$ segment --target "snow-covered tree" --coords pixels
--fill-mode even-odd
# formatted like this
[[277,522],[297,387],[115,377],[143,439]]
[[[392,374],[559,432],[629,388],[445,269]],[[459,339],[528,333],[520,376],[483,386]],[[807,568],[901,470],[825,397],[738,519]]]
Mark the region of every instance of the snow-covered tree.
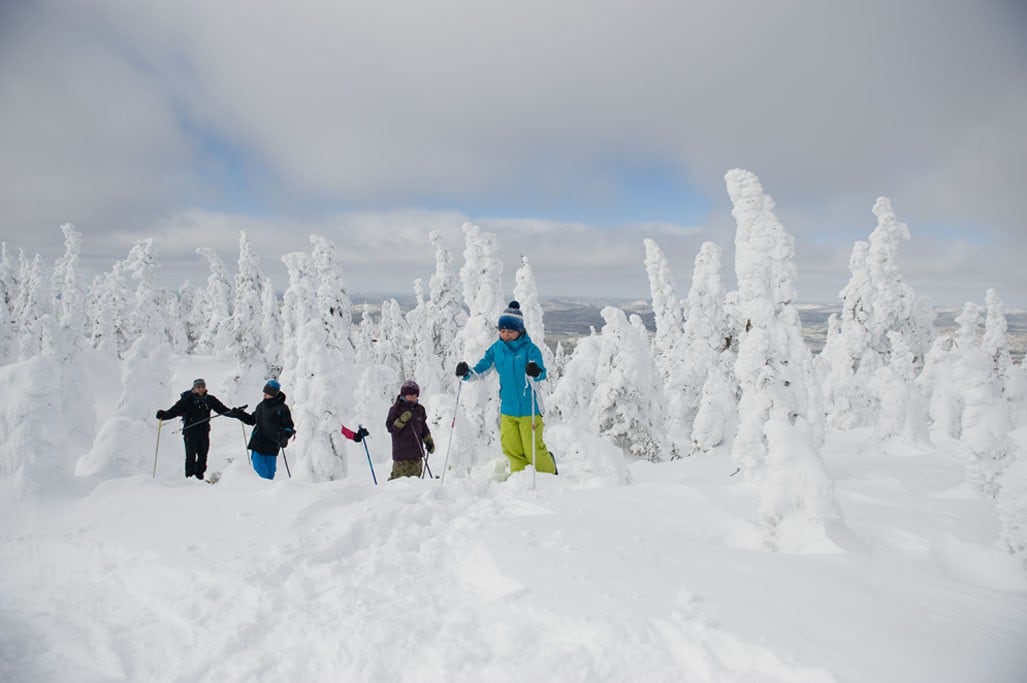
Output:
[[540,300],[537,284],[532,267],[525,256],[521,257],[521,265],[516,272],[515,277],[514,297],[519,303],[523,316],[526,331],[532,340],[540,349],[547,372],[547,382],[542,383],[541,391],[548,385],[554,384],[559,377],[554,361],[554,356],[552,351],[545,342],[544,313]]
[[137,283],[130,305],[128,339],[132,342],[144,336],[149,338],[151,344],[161,344],[167,339],[166,327],[163,317],[166,306],[166,297],[164,292],[156,286],[157,250],[153,239],[145,239],[137,242],[131,250],[125,262],[125,266],[131,279]]
[[871,346],[882,359],[882,364],[888,360],[888,331],[895,331],[902,334],[914,356],[917,369],[922,367],[923,359],[934,337],[933,324],[933,313],[928,299],[916,295],[911,286],[904,282],[897,264],[898,247],[901,241],[910,240],[910,233],[906,224],[899,222],[888,199],[881,197],[876,200],[873,211],[878,220],[877,226],[870,236],[866,262],[874,295],[870,328]]
[[680,300],[677,295],[672,272],[666,257],[655,241],[648,239],[643,240],[645,251],[645,265],[648,275],[652,304],[655,320],[655,332],[652,342],[655,360],[665,382],[679,360],[678,347],[682,342],[683,321],[684,317]]
[[741,388],[738,431],[731,451],[743,474],[761,487],[760,521],[768,546],[779,549],[791,548],[792,541],[785,538],[796,525],[804,527],[804,534],[824,534],[828,526],[840,521],[841,515],[833,496],[833,487],[818,453],[822,414],[810,388],[813,384],[811,355],[802,338],[798,311],[794,305],[796,272],[793,240],[773,213],[774,204],[752,172],[736,169],[728,172],[725,177],[737,225],[735,266],[738,283],[738,312],[745,321],[734,370]]
[[[298,437],[291,447],[296,459],[296,476],[313,481],[336,480],[347,476],[347,465],[344,456],[348,444],[339,431],[352,409],[352,398],[357,379],[353,375],[354,350],[351,343],[352,305],[347,293],[341,265],[338,261],[334,244],[323,236],[311,235],[313,247],[310,257],[286,259],[290,272],[290,289],[286,294],[287,303],[296,307],[299,311],[289,311],[290,320],[287,324],[287,361],[282,377],[286,384],[291,383],[293,414]],[[309,312],[306,317],[297,314],[303,311]]]
[[959,427],[960,453],[966,464],[967,480],[975,490],[985,497],[996,497],[1001,485],[1000,479],[1002,472],[1009,463],[1009,435],[1012,425],[1008,406],[1002,394],[1002,386],[994,370],[993,356],[978,343],[976,337],[980,322],[980,307],[968,302],[958,319],[957,343],[960,350],[954,369],[954,382],[960,389],[962,408]]
[[13,361],[16,354],[16,331],[13,313],[13,306],[17,291],[16,272],[7,242],[0,242],[0,365]]
[[[469,315],[465,325],[457,334],[454,344],[460,351],[460,358],[473,365],[496,339],[496,322],[506,303],[502,295],[501,278],[503,265],[498,253],[498,242],[495,234],[483,232],[475,224],[463,224],[465,239],[464,264],[460,270],[464,299],[469,309]],[[498,383],[493,372],[477,381],[464,383],[461,388],[460,415],[467,423],[457,428],[458,439],[454,442],[450,462],[450,469],[465,473],[493,452],[498,452],[496,421],[499,412]]]
[[[695,260],[691,285],[687,300],[687,317],[683,325],[683,334],[676,346],[670,367],[666,370],[665,391],[668,409],[668,432],[674,442],[672,448],[676,455],[688,453],[691,449],[687,444],[692,440],[692,429],[703,400],[703,392],[708,376],[717,367],[719,356],[725,349],[727,334],[723,308],[724,293],[721,283],[721,255],[719,247],[711,242],[705,242]],[[727,395],[733,403],[734,394],[733,390]]]
[[601,339],[592,327],[589,336],[580,338],[569,358],[564,364],[560,377],[547,402],[551,415],[581,431],[588,429],[591,421],[591,405],[598,383],[597,369],[600,357]]
[[53,297],[53,312],[58,324],[69,331],[76,341],[83,337],[86,317],[85,304],[85,292],[79,267],[79,263],[82,241],[82,236],[71,223],[60,226],[65,238],[65,253],[56,263],[51,281]]
[[916,383],[916,362],[913,351],[909,347],[901,333],[889,330],[889,337],[892,347],[888,365],[878,369],[872,380],[872,388],[879,401],[880,411],[875,427],[875,434],[883,446],[892,445],[930,447],[927,403]]
[[415,279],[414,284],[416,305],[405,315],[405,323],[408,333],[408,349],[410,356],[409,362],[413,378],[420,384],[422,397],[452,390],[454,378],[451,372],[444,372],[442,355],[436,352],[431,329],[429,306],[430,302],[425,299],[422,279]]
[[45,342],[42,352],[54,358],[61,370],[62,411],[65,416],[65,427],[72,445],[91,442],[95,433],[96,414],[92,403],[82,401],[82,397],[90,393],[87,372],[94,363],[92,347],[88,345],[85,333],[86,310],[85,303],[85,293],[79,266],[82,237],[72,224],[66,224],[61,227],[65,237],[65,253],[56,263],[51,280],[53,294],[54,326],[51,349]]
[[378,364],[395,368],[401,377],[410,379],[414,378],[408,350],[409,334],[400,304],[394,299],[390,298],[382,302],[378,328],[375,359]]
[[263,294],[264,278],[260,270],[259,260],[250,243],[247,233],[241,230],[239,240],[239,253],[235,281],[232,313],[229,323],[232,340],[230,351],[236,365],[225,380],[226,395],[240,395],[246,386],[254,384],[268,377],[267,372],[265,328],[263,322]]
[[880,196],[872,209],[879,222],[867,241],[856,241],[850,260],[850,280],[840,295],[844,303],[837,330],[829,336],[818,362],[818,373],[822,379],[829,425],[843,429],[877,424],[881,399],[871,388],[882,385],[871,380],[880,369],[889,366],[891,359],[890,332],[898,332],[913,355],[916,372],[922,368],[927,351],[933,339],[933,315],[928,299],[918,296],[903,279],[897,263],[899,244],[910,239],[909,227],[897,220],[889,199]]
[[194,287],[188,279],[178,289],[178,308],[188,341],[187,348],[189,353],[197,352],[197,345],[202,334],[206,328],[206,320],[204,316],[204,307],[203,298],[204,292]]
[[993,365],[993,372],[1003,389],[1004,396],[1013,365],[1008,343],[1008,326],[1005,306],[996,289],[987,289],[986,294],[986,313],[984,333],[982,341],[982,347],[992,359]]
[[430,335],[435,354],[439,358],[443,372],[451,374],[456,365],[461,359],[462,349],[455,343],[459,330],[466,325],[467,315],[462,306],[460,283],[453,271],[451,256],[439,232],[433,230],[428,237],[435,249],[435,270],[429,282],[429,298],[427,302],[427,329]]
[[282,368],[283,325],[280,305],[277,295],[270,279],[265,277],[261,292],[261,325],[265,342],[266,373],[268,377],[276,378],[280,375]]
[[840,316],[831,318],[824,347],[817,360],[824,393],[828,424],[834,428],[849,429],[873,423],[874,399],[868,379],[871,372],[877,369],[880,358],[871,352],[870,318],[874,293],[866,263],[869,245],[866,241],[856,241],[849,260],[850,280],[841,291],[842,309]]
[[1002,485],[997,498],[997,506],[1000,524],[998,546],[1018,559],[1023,569],[1027,572],[1027,456],[1021,451],[1002,475]]
[[100,427],[89,451],[78,458],[74,473],[79,476],[121,476],[148,473],[157,465],[160,472],[173,472],[180,476],[181,459],[155,463],[152,451],[142,446],[152,444],[157,427],[152,414],[153,406],[163,404],[171,393],[171,385],[168,371],[171,350],[167,343],[161,343],[151,335],[144,335],[135,341],[127,353],[122,368],[121,385],[123,389],[114,415]]
[[734,375],[735,353],[729,349],[724,349],[710,368],[702,387],[697,410],[691,431],[691,443],[689,455],[697,455],[710,453],[719,446],[727,444],[737,430],[738,419],[737,398],[738,384]]
[[51,304],[48,284],[45,278],[42,257],[37,254],[27,266],[23,268],[20,277],[21,285],[14,306],[14,318],[18,335],[18,355],[21,360],[26,360],[40,353],[45,339],[53,337],[54,320],[50,314]]
[[950,334],[936,338],[926,357],[923,369],[914,382],[927,400],[931,434],[959,438],[960,428],[963,402],[960,389],[955,380],[955,364],[961,352],[954,339]]
[[653,462],[669,459],[671,450],[664,429],[664,398],[661,391],[660,372],[655,363],[648,334],[639,316],[632,315],[630,321],[619,308],[606,307],[600,312],[606,323],[601,332],[598,362],[596,366],[596,387],[592,398],[590,426],[593,432],[605,437],[631,455]]
[[56,359],[46,355],[36,354],[23,361],[0,366],[0,386],[21,388],[23,390],[0,392],[0,459],[0,477],[11,482],[15,491],[22,495],[36,493],[72,474],[68,460],[69,443],[62,410],[61,367]]
[[205,247],[196,248],[196,253],[207,259],[210,271],[202,301],[203,319],[207,322],[197,342],[197,352],[205,354],[212,354],[226,359],[232,351],[233,339],[231,322],[232,318],[233,286],[232,279],[221,257],[212,249]]

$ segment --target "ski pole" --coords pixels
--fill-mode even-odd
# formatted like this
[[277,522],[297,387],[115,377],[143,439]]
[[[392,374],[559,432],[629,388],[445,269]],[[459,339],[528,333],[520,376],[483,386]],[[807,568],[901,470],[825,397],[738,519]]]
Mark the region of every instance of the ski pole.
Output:
[[455,432],[455,425],[461,392],[463,384],[463,379],[458,379],[458,390],[456,396],[453,415],[451,423],[451,432],[444,460],[441,478],[441,483],[444,484],[448,468],[448,462]]
[[153,471],[153,479],[156,475],[157,461],[157,457],[159,450],[159,443],[161,428],[164,420],[159,420],[156,441],[155,453]]
[[199,420],[183,427],[181,431],[183,432],[188,429],[194,426],[206,423],[221,416],[229,414],[232,410],[243,410],[248,407],[248,404],[244,404],[244,405],[233,408],[229,411],[225,413],[219,413],[213,416],[209,417],[205,419]]
[[536,455],[536,397],[534,387],[530,385],[530,380],[528,380],[531,394],[531,422],[532,442],[531,446],[532,458],[532,488],[534,489],[536,485],[537,468]]
[[414,436],[421,454],[424,467],[421,474],[421,478],[424,478],[425,472],[431,479],[435,478],[428,464],[428,455],[421,440],[417,438],[416,432]]
[[367,437],[363,437],[362,441],[369,466],[374,484],[376,485],[378,484],[373,466],[372,460],[369,451],[366,441]]
[[282,455],[289,479],[291,479],[291,473],[286,456],[286,448],[284,445],[282,448]]

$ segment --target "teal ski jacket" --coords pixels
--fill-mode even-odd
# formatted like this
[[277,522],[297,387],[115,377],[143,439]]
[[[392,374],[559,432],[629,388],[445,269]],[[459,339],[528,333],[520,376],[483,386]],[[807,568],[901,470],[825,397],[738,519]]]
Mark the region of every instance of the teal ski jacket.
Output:
[[[494,367],[499,376],[500,386],[501,414],[515,417],[524,417],[532,415],[532,398],[528,382],[529,378],[525,371],[528,361],[534,361],[541,369],[541,373],[534,381],[542,381],[547,375],[540,349],[531,340],[527,332],[522,332],[518,338],[509,342],[498,340],[489,347],[482,358],[463,379],[467,380],[485,373]],[[537,401],[534,414],[541,414]]]

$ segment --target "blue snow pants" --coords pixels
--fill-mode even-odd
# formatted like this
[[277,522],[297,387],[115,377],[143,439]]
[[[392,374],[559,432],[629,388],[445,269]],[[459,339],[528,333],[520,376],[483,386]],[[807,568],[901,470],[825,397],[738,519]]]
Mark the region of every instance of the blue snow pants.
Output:
[[265,455],[259,453],[255,451],[251,451],[251,461],[254,469],[260,477],[267,479],[274,479],[276,471],[276,465],[277,457]]

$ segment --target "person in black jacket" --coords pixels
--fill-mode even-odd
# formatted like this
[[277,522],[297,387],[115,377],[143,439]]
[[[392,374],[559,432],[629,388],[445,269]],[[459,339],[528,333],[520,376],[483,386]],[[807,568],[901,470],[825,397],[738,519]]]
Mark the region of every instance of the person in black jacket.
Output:
[[206,469],[209,444],[211,409],[220,415],[226,414],[233,417],[238,417],[235,413],[235,409],[230,409],[214,396],[208,393],[204,379],[196,379],[193,383],[192,389],[181,394],[179,400],[168,410],[158,410],[155,417],[160,420],[166,420],[181,416],[183,423],[183,436],[185,448],[185,476],[203,479]]
[[238,418],[247,424],[254,426],[248,446],[251,451],[251,461],[255,471],[264,479],[274,479],[276,471],[276,459],[280,449],[285,447],[295,434],[294,425],[289,407],[285,404],[286,396],[277,380],[270,379],[263,388],[263,399],[250,415],[242,410],[237,410]]
[[435,445],[427,424],[425,408],[419,404],[419,387],[415,381],[407,380],[401,387],[395,403],[390,409],[386,419],[386,426],[392,437],[393,468],[389,479],[408,476],[421,477],[424,452],[434,453]]

